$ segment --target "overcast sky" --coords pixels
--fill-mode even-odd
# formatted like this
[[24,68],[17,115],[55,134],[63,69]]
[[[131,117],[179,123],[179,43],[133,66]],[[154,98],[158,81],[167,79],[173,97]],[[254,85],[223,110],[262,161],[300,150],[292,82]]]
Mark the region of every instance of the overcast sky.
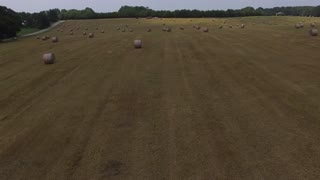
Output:
[[153,9],[158,10],[164,10],[187,9],[199,9],[203,10],[214,9],[237,9],[242,8],[247,6],[258,7],[264,7],[287,6],[320,5],[320,0],[0,0],[0,5],[5,6],[12,9],[16,11],[37,12],[42,10],[46,10],[54,8],[65,9],[84,9],[85,7],[89,7],[93,8],[97,12],[106,12],[117,11],[120,7],[124,5],[139,6],[146,6]]

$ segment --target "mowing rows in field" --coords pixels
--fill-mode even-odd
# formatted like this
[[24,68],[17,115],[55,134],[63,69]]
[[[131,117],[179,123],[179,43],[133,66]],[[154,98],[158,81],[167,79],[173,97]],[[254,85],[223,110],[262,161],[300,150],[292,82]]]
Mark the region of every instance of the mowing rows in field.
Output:
[[[98,25],[94,28],[82,27],[74,25],[66,24],[56,29],[56,33],[66,33],[71,36],[76,35],[83,34],[81,35],[86,36],[91,39],[95,37],[95,33],[99,33],[104,34],[105,30]],[[226,27],[231,28],[229,29],[235,28],[244,29],[247,27],[242,19],[240,24],[233,24],[227,20],[222,20],[222,25],[218,26],[220,30]],[[54,64],[55,56],[53,53],[45,53],[42,58],[45,64]],[[115,27],[114,31],[129,32],[133,32],[135,27],[131,27],[127,24]],[[316,28],[316,22],[312,22],[310,25],[309,34],[312,36],[318,36],[318,31]],[[197,23],[191,27],[201,32],[208,33],[210,27],[197,25]],[[51,37],[47,36],[37,37],[37,39],[42,39],[40,40],[46,41],[50,39],[54,43],[58,43],[60,39],[56,36]],[[169,26],[165,23],[163,23],[164,19],[160,19],[162,26],[162,32],[172,32],[173,28]],[[138,49],[142,47],[142,40],[138,39],[133,40],[133,47]],[[277,25],[276,23],[272,23],[264,21],[250,24],[253,26],[257,24],[272,25]],[[302,29],[305,27],[303,22],[295,24],[295,29]],[[146,28],[145,33],[149,33],[153,32],[153,28]],[[185,26],[179,26],[177,29],[181,31],[185,30]],[[142,24],[139,20],[136,24]],[[212,20],[213,23],[216,23],[215,20]],[[175,22],[175,20],[172,21]],[[192,22],[192,20],[189,21]]]

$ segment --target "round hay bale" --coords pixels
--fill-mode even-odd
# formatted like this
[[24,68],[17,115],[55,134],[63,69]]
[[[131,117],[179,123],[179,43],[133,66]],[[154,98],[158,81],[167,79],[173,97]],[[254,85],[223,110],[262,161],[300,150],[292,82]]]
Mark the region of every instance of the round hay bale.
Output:
[[318,36],[318,29],[311,29],[309,32],[310,35],[313,36]]
[[203,27],[203,32],[209,32],[209,30],[206,26],[204,29]]
[[311,23],[310,26],[313,28],[316,26],[315,23]]
[[52,53],[45,53],[47,54],[43,54],[42,59],[45,65],[46,64],[54,64],[55,60],[55,55]]
[[44,41],[48,39],[48,37],[46,36],[42,36],[41,40],[42,39]]
[[171,32],[173,30],[170,28],[166,28],[166,32]]
[[72,35],[75,33],[71,32],[68,34]]
[[89,38],[93,38],[94,36],[94,34],[93,33],[89,33],[88,37],[89,35]]
[[180,30],[184,30],[184,27],[180,27]]
[[222,29],[223,27],[224,26],[219,26],[219,29]]
[[122,29],[122,32],[126,32],[126,30],[124,29]]
[[298,29],[302,28],[300,23],[296,24],[295,23],[295,28]]
[[137,50],[138,49],[142,48],[142,41],[140,40],[134,40],[134,46]]
[[87,33],[85,32],[83,32],[83,35],[87,35]]
[[70,29],[70,32],[73,32],[73,29]]
[[51,39],[53,43],[54,43],[58,42],[58,38],[56,37],[52,37]]
[[245,26],[244,24],[240,24],[242,25],[240,26],[242,29],[246,27]]
[[230,24],[229,28],[233,28],[232,24],[231,26]]
[[150,27],[147,32],[151,32],[152,30]]
[[133,32],[133,29],[129,29],[129,32]]
[[104,33],[104,30],[102,30],[101,33]]
[[167,28],[162,28],[162,31],[165,32],[167,31]]

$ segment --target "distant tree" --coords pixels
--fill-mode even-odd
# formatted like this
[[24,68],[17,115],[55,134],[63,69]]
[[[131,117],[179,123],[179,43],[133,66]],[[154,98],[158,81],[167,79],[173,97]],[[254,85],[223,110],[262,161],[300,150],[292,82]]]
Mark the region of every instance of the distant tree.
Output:
[[21,22],[21,20],[17,13],[12,10],[7,8],[8,7],[0,6],[0,39],[15,37],[17,32],[20,30]]
[[313,16],[320,17],[320,6],[315,7],[311,12],[312,17]]

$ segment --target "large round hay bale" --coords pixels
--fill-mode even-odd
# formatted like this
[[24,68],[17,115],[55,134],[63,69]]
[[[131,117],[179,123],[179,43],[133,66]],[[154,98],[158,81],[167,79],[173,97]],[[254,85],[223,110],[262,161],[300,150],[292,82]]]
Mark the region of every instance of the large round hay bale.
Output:
[[242,28],[245,28],[245,25],[243,24],[242,23],[240,27]]
[[316,26],[315,23],[311,23],[310,26],[313,28]]
[[88,37],[89,35],[89,38],[93,38],[94,36],[94,34],[93,33],[89,33]]
[[83,32],[83,35],[87,35],[87,33],[85,32]]
[[45,65],[46,64],[54,64],[55,60],[55,55],[52,53],[45,53],[47,54],[43,54],[42,58]]
[[310,35],[313,36],[318,36],[318,29],[311,29],[309,32]]
[[56,37],[52,37],[51,39],[53,43],[54,43],[58,42],[58,38]]
[[162,31],[165,32],[167,31],[167,28],[162,28]]
[[134,47],[137,49],[142,48],[142,41],[140,40],[134,40]]
[[171,32],[173,30],[170,28],[166,28],[166,32]]
[[209,29],[206,27],[204,27],[203,30],[203,32],[209,32]]

